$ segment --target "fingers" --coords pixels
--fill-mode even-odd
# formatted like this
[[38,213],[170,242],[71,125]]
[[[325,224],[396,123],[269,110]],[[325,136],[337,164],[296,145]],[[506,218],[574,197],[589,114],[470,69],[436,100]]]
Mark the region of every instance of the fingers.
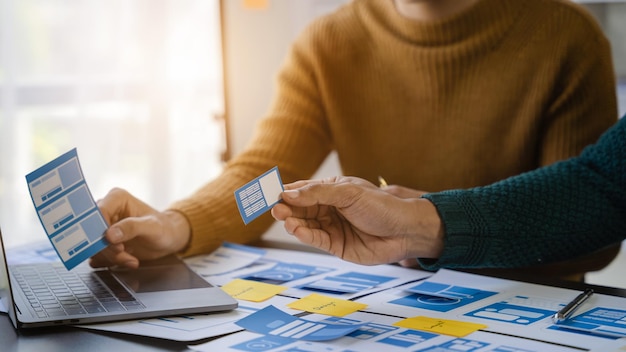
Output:
[[89,263],[93,268],[102,267],[121,266],[133,269],[137,268],[139,265],[139,260],[126,251],[123,244],[111,244],[97,254],[91,257]]
[[288,204],[301,207],[308,207],[316,205],[328,205],[340,208],[345,207],[351,204],[356,196],[362,192],[362,189],[356,185],[348,183],[309,183],[304,186],[294,189],[285,190],[282,194],[282,199]]
[[320,227],[318,222],[314,220],[310,220],[290,217],[285,220],[284,226],[286,231],[291,234],[304,244],[329,252],[331,249],[331,243],[329,234]]
[[97,254],[91,257],[89,262],[90,266],[96,268],[103,267],[122,266],[131,269],[135,269],[139,267],[139,260],[133,256],[129,253],[124,251],[118,252],[108,247],[103,250]]
[[103,216],[109,225],[117,222],[120,218],[124,216],[125,211],[124,211],[127,206],[128,200],[133,197],[126,191],[120,188],[113,188],[107,193],[105,197],[97,201],[97,204]]
[[293,216],[293,213],[292,208],[287,205],[279,203],[278,203],[271,209],[271,213],[274,218],[279,221],[283,221],[288,217]]
[[112,188],[103,199],[98,200],[97,204],[102,214],[107,221],[109,225],[111,225],[125,218],[129,217],[142,216],[157,213],[157,211],[142,201],[136,198],[124,189],[118,188]]
[[333,184],[343,181],[341,180],[349,179],[349,177],[333,176],[334,177],[323,178],[325,179],[302,180],[298,181],[288,184],[284,185],[285,190],[297,189],[305,187],[309,185],[318,184]]
[[400,261],[397,263],[403,267],[410,268],[420,268],[420,266],[416,258],[408,258]]
[[106,240],[111,244],[117,244],[127,242],[142,234],[144,236],[160,232],[160,226],[153,220],[153,216],[146,216],[144,217],[139,217],[125,218],[110,226],[108,230],[105,233]]
[[106,240],[109,244],[106,248],[91,258],[90,265],[93,267],[102,267],[121,266],[129,268],[138,268],[140,259],[133,255],[134,248],[130,243],[139,237],[149,237],[159,233],[160,229],[153,219],[153,216],[145,216],[147,217],[127,218],[123,219],[109,227],[104,235]]

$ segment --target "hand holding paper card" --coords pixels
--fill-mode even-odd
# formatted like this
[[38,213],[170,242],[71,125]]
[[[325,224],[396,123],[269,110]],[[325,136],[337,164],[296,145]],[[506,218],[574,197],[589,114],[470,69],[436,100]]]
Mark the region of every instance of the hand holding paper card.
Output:
[[103,236],[108,227],[94,200],[83,176],[76,149],[73,149],[25,176],[26,177],[33,204],[49,239],[68,271],[107,246]]
[[239,211],[245,224],[247,224],[272,208],[272,206],[280,201],[280,194],[284,189],[277,166],[259,176],[234,192]]

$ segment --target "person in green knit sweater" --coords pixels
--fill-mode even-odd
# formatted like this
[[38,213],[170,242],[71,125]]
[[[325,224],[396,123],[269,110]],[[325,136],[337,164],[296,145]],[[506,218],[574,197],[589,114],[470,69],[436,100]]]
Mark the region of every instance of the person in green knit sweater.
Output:
[[299,181],[285,186],[286,191],[282,195],[283,202],[274,206],[272,213],[276,219],[284,221],[285,229],[304,243],[314,246],[349,261],[369,265],[395,262],[408,258],[417,258],[425,269],[452,268],[490,268],[525,267],[555,261],[562,261],[578,257],[626,239],[626,117],[624,117],[595,144],[586,148],[579,156],[485,186],[424,194],[421,198],[406,199],[394,196],[363,179],[351,177],[339,177],[320,180]]
[[[232,192],[276,165],[285,183],[310,178],[332,151],[337,153],[343,175],[353,175],[373,182],[381,174],[390,182],[405,187],[409,196],[449,189],[484,185],[577,155],[617,121],[615,82],[610,46],[600,27],[584,9],[568,0],[352,0],[333,13],[316,19],[295,40],[277,76],[276,94],[265,116],[261,119],[247,148],[227,163],[221,175],[161,212],[120,189],[111,190],[98,204],[110,227],[104,236],[111,245],[90,260],[92,266],[120,265],[135,268],[143,261],[175,252],[185,256],[211,252],[225,241],[248,244],[259,239],[274,221],[269,213],[244,226]],[[554,273],[560,276],[579,275],[610,262],[616,251],[598,256],[598,262],[561,265]],[[537,274],[550,272],[543,267]]]

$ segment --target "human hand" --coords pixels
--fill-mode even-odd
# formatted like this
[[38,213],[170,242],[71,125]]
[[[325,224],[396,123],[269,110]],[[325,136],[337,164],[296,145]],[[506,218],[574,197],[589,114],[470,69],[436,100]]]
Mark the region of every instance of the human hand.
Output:
[[416,198],[401,198],[393,195],[360,178],[350,177],[335,177],[322,180],[300,181],[285,186],[286,191],[282,193],[283,203],[276,204],[272,210],[273,217],[284,222],[285,229],[304,243],[319,248],[348,261],[368,265],[397,262],[406,258],[418,257],[431,258],[438,257],[443,247],[443,232],[441,222],[435,208],[428,200]]
[[[426,191],[416,190],[399,185],[391,184],[380,188],[388,193],[389,193],[398,197],[407,199],[410,198],[418,198],[427,193]],[[416,258],[407,258],[398,262],[398,264],[404,267],[411,268],[422,268]]]
[[93,267],[124,266],[130,268],[137,268],[142,260],[152,260],[182,250],[188,243],[190,236],[189,224],[183,215],[175,211],[160,212],[133,196],[128,192],[119,188],[114,188],[102,199],[98,201],[98,206],[105,219],[110,226],[105,233],[105,237],[109,244],[106,248],[91,258],[89,263]]
[[386,186],[380,188],[388,193],[396,196],[397,197],[406,199],[413,198],[420,198],[424,194],[428,193],[420,190],[416,190],[402,186],[393,184]]

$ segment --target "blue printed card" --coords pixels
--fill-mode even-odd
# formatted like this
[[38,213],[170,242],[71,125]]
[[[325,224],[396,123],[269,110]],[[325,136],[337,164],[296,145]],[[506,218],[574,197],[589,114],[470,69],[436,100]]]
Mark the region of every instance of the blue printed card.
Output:
[[68,271],[104,248],[108,245],[103,238],[107,225],[94,200],[83,176],[76,149],[69,151],[27,175],[26,179],[33,204],[42,225],[52,245]]
[[247,224],[272,208],[272,206],[280,201],[280,193],[284,190],[280,175],[277,167],[274,167],[260,176],[235,191],[234,193],[241,216],[245,224]]

